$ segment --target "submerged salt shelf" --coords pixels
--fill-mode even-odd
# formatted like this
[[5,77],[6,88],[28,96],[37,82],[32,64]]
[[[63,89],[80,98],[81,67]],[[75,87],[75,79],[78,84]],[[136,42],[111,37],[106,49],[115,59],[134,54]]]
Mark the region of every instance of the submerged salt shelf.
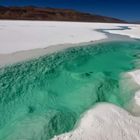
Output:
[[46,140],[54,137],[55,136],[71,130],[75,127],[76,122],[80,119],[81,115],[90,108],[97,103],[104,102],[112,103],[129,111],[132,113],[129,107],[138,87],[129,87],[125,88],[127,81],[129,84],[129,79],[124,79],[123,75],[127,72],[137,68],[135,61],[139,59],[138,54],[140,50],[140,42],[136,41],[121,42],[117,41],[115,42],[107,42],[76,48],[67,49],[61,52],[41,57],[36,59],[0,69],[0,115],[0,139],[8,140],[23,139]]

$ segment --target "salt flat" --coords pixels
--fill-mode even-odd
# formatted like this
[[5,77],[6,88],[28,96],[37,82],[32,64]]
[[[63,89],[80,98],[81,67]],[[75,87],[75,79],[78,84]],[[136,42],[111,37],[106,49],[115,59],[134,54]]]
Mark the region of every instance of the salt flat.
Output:
[[[71,22],[63,22],[29,21],[4,21],[0,21],[0,44],[1,42],[0,49],[0,61],[5,63],[5,56],[8,58],[10,63],[12,63],[10,60],[13,56],[15,52],[21,57],[22,54],[17,52],[33,50],[34,49],[48,48],[47,47],[51,48],[52,45],[71,44],[83,43],[88,42],[105,39],[108,37],[103,33],[96,31],[98,29],[119,29],[119,26],[127,26],[131,29],[121,30],[111,30],[105,31],[110,33],[117,34],[126,35],[132,38],[140,38],[140,25],[130,24],[120,24],[98,23],[93,23]],[[72,132],[64,134],[54,138],[55,139],[68,140],[70,139],[75,140],[79,139],[88,140],[92,139],[97,140],[139,140],[140,134],[140,117],[135,117],[128,113],[122,109],[111,104],[105,104],[105,103],[92,108],[86,112],[78,124],[76,128]],[[139,70],[132,72],[128,73],[129,76],[131,76],[135,83],[140,84],[140,77],[139,79],[140,74]],[[136,100],[135,105],[139,106],[139,100],[140,102],[139,93],[139,89],[135,98]],[[26,55],[22,58],[25,59],[27,56]],[[17,55],[14,59],[18,59]],[[12,57],[10,56],[12,52]]]
[[109,33],[118,34],[122,35],[126,35],[132,38],[136,38],[140,39],[140,26],[138,25],[126,25],[131,28],[130,29],[124,30],[123,31],[119,30],[108,30]]
[[140,26],[139,25],[119,24],[99,23],[92,23],[72,22],[67,22],[37,21],[10,21],[6,20],[4,21],[0,21],[0,44],[1,42],[0,49],[0,54],[6,54],[15,52],[41,48],[45,48],[54,45],[78,43],[87,42],[104,39],[108,37],[104,34],[96,31],[96,29],[119,29],[118,25],[119,26],[128,26],[129,28],[133,27],[132,28],[131,30],[127,30],[119,31],[120,30],[114,31],[108,31],[111,32],[126,35],[137,37],[139,38],[140,34],[139,30]]

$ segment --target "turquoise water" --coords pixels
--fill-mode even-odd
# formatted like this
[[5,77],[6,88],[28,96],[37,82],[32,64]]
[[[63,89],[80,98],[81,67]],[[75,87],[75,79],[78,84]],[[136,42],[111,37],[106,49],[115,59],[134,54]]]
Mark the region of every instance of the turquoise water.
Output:
[[140,48],[140,42],[137,41],[133,42],[109,42],[90,45],[83,47],[67,49],[67,50],[37,59],[19,64],[0,69],[0,140],[48,140],[54,136],[71,130],[79,118],[81,114],[97,103],[102,102],[107,102],[115,104],[124,108],[127,103],[131,100],[134,95],[132,90],[122,88],[121,82],[123,73],[135,69],[135,62],[139,60]]

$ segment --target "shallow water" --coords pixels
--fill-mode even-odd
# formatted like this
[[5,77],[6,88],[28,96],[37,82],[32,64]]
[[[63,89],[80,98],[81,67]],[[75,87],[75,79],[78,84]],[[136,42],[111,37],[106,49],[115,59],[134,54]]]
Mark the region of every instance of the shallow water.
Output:
[[107,102],[115,104],[124,108],[126,108],[126,104],[132,99],[135,91],[123,88],[122,79],[124,78],[122,75],[127,72],[136,68],[136,63],[139,59],[140,49],[140,42],[136,41],[132,42],[120,42],[109,42],[90,45],[83,47],[68,49],[62,52],[39,58],[31,61],[0,69],[0,140],[46,140],[51,138],[56,135],[69,131],[72,129],[82,113],[97,103],[102,102]]

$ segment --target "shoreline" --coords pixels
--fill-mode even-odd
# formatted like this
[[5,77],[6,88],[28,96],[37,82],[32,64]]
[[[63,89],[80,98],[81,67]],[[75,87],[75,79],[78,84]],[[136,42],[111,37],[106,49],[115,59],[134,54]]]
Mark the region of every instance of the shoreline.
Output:
[[105,139],[112,140],[133,140],[131,139],[139,140],[140,134],[139,132],[140,128],[140,117],[136,117],[131,115],[130,113],[123,109],[115,105],[107,103],[101,103],[99,104],[98,104],[92,108],[86,111],[81,117],[81,118],[76,125],[76,126],[72,131],[56,136],[53,137],[52,140],[70,140],[85,139],[92,140],[90,139],[99,140],[103,140]]
[[[45,48],[35,49],[28,50],[16,52],[8,54],[0,54],[0,68],[9,66],[14,65],[18,63],[23,63],[21,62],[29,61],[35,59],[39,59],[37,58],[41,57],[45,55],[48,55],[62,51],[66,51],[64,50],[77,47],[85,47],[87,45],[92,45],[100,43],[120,41],[136,41],[137,40],[127,38],[126,36],[124,40],[121,38],[114,39],[110,38],[109,38],[98,40],[87,42],[72,44],[67,44],[53,45]],[[122,37],[124,36],[120,36],[119,35],[117,36]]]
[[0,37],[0,43],[1,41],[2,45],[0,48],[0,68],[3,67],[14,64],[24,61],[26,61],[37,58],[41,56],[50,54],[56,52],[61,51],[68,48],[74,47],[78,47],[82,46],[87,45],[109,41],[118,41],[133,40],[132,38],[127,35],[119,35],[115,33],[110,33],[110,29],[112,31],[119,31],[123,32],[126,30],[130,30],[133,34],[133,30],[131,30],[132,25],[137,27],[135,28],[139,28],[140,26],[132,24],[100,23],[68,22],[62,22],[42,21],[44,22],[38,21],[10,21],[4,20],[6,21],[0,21],[0,30],[1,28]]
[[5,67],[11,65],[13,65],[17,63],[21,63],[25,61],[29,61],[33,59],[36,59],[42,56],[47,55],[48,55],[62,51],[64,51],[66,49],[78,47],[83,47],[87,45],[92,45],[100,43],[115,41],[123,41],[121,40],[112,40],[108,38],[107,39],[103,39],[94,41],[81,43],[73,44],[65,44],[55,45],[44,48],[28,50],[24,51],[16,52],[8,54],[0,54],[0,68]]
[[62,51],[66,49],[77,47],[81,47],[86,45],[90,45],[98,43],[100,43],[108,41],[109,40],[103,39],[102,40],[98,40],[94,41],[81,43],[71,44],[64,44],[54,45],[44,48],[34,49],[28,50],[17,52],[12,53],[8,54],[0,54],[0,68],[4,67],[18,63],[24,62],[25,61],[29,61],[33,59],[36,59],[40,57],[45,55],[49,55],[53,53],[58,53],[56,52]]
[[11,53],[7,54],[0,54],[0,68],[9,66],[14,65],[18,63],[22,63],[23,62],[28,61],[39,58],[40,57],[45,55],[49,55],[53,53],[58,53],[56,52],[64,51],[66,49],[77,47],[83,47],[87,45],[92,45],[100,43],[116,41],[137,41],[133,38],[130,38],[129,36],[114,34],[106,32],[107,29],[102,29],[99,31],[98,29],[97,31],[104,34],[106,37],[106,38],[98,40],[90,41],[88,42],[74,43],[63,44],[53,45],[43,48],[40,48],[28,50],[24,50]]

